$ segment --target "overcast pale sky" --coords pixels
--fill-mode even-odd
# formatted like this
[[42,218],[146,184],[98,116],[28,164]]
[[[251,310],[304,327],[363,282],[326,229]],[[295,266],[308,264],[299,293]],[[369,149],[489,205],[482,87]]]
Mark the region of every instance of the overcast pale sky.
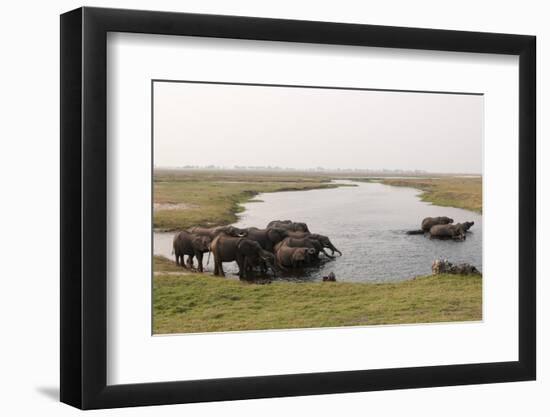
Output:
[[425,170],[431,172],[480,174],[482,170],[483,96],[469,95],[340,90],[300,88],[154,82],[154,164],[158,167],[172,167],[189,165],[244,166],[274,166],[302,169],[321,167],[329,169],[380,169]]

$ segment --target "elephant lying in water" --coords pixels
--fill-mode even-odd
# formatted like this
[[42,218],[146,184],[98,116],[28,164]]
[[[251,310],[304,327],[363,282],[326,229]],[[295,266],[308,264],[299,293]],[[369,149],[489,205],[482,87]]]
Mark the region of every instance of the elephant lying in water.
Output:
[[[193,268],[193,258],[196,257],[198,262],[198,268],[199,272],[203,272],[203,267],[202,263],[203,259],[203,254],[209,252],[211,240],[209,236],[203,236],[195,235],[185,231],[183,231],[175,235],[173,242],[173,253],[175,254],[176,264],[181,266],[184,268]],[[184,261],[184,255],[188,255],[187,263],[187,267]]]
[[290,220],[276,220],[270,222],[267,226],[267,228],[274,227],[280,228],[289,231],[310,233],[309,229],[306,223],[300,222],[294,222]]
[[445,239],[461,240],[465,240],[466,236],[463,224],[459,223],[453,225],[449,224],[432,226],[429,232],[430,238]]
[[430,232],[431,228],[436,225],[444,225],[451,224],[455,221],[453,219],[445,216],[441,216],[437,217],[430,217],[424,218],[421,224],[421,229],[417,230],[407,231],[406,233],[410,235],[422,234]]
[[239,277],[243,279],[251,267],[263,262],[275,272],[273,264],[274,258],[272,254],[264,250],[258,242],[244,237],[234,237],[223,234],[219,234],[212,242],[210,247],[214,257],[214,275],[226,276],[223,270],[223,262],[229,262],[236,261],[239,268]]

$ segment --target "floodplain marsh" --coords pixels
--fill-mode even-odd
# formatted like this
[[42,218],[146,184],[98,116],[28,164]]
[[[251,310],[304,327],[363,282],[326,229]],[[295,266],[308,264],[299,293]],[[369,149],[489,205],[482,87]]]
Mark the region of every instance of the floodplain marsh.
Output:
[[[290,282],[282,280],[254,283],[240,281],[234,276],[223,278],[212,276],[210,270],[202,274],[183,270],[167,257],[154,256],[153,321],[154,333],[193,333],[197,332],[367,325],[482,320],[482,275],[433,275],[411,276],[403,282],[374,283],[354,282]],[[334,180],[351,179],[349,175],[302,172],[260,172],[189,170],[157,170],[154,177],[154,226],[156,230],[179,230],[193,226],[214,226],[238,223],[244,207],[257,202],[258,194],[330,189],[355,185]],[[449,176],[418,178],[354,177],[354,181],[375,181],[394,186],[413,187],[423,190],[430,187],[450,185],[448,198],[463,201],[462,205],[473,210],[481,199],[481,178],[462,178]],[[426,200],[438,194],[423,193],[419,197]],[[345,276],[337,276],[338,281],[347,281]],[[346,262],[345,255],[336,262]],[[435,197],[433,203],[442,204]],[[266,227],[261,224],[249,226]],[[414,239],[425,239],[419,235]]]

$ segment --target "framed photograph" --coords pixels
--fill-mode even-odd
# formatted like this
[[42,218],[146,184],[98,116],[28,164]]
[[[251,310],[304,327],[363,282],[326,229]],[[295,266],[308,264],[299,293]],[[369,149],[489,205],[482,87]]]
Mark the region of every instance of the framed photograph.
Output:
[[85,409],[534,380],[536,372],[535,36],[241,17],[94,8],[81,8],[61,15],[61,401]]

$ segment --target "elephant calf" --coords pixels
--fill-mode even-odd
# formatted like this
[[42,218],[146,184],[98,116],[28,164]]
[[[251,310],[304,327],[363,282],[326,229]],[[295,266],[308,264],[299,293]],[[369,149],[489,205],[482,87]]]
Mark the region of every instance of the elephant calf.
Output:
[[289,268],[297,268],[305,266],[310,263],[315,255],[315,249],[313,248],[300,247],[296,248],[284,245],[280,245],[275,254],[275,258],[277,266],[284,269]]
[[210,247],[211,239],[207,236],[201,236],[195,235],[186,231],[183,231],[175,235],[173,242],[173,252],[175,255],[176,263],[186,269],[186,265],[184,261],[184,255],[188,255],[187,265],[188,269],[193,267],[193,257],[196,257],[198,262],[198,268],[199,272],[203,272],[203,267],[202,262],[203,258],[203,254],[210,251]]

